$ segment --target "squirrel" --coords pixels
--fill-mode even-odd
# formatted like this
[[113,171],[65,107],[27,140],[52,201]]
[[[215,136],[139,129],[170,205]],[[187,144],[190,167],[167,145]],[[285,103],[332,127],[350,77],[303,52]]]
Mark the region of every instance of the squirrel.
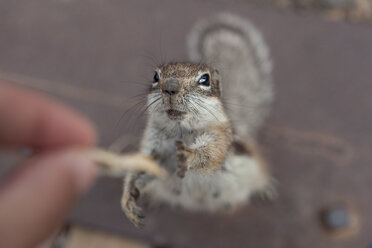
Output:
[[[241,133],[243,122],[238,123],[240,128],[235,129],[234,117],[228,115],[222,99],[222,87],[223,83],[220,71],[203,63],[187,62],[177,62],[160,65],[155,71],[152,83],[147,98],[149,116],[140,147],[140,154],[151,157],[167,170],[169,176],[164,179],[159,179],[145,173],[135,172],[128,173],[125,179],[121,205],[124,212],[131,222],[137,227],[142,227],[144,223],[144,214],[142,208],[136,204],[140,198],[145,195],[155,202],[164,202],[190,210],[205,210],[213,212],[242,205],[255,195],[260,194],[268,198],[274,198],[276,194],[271,177],[258,151],[250,140],[251,133]],[[236,29],[226,26],[226,19],[230,26],[238,25],[243,31],[247,26],[245,22],[236,24],[241,20],[234,17],[219,16],[197,30],[211,30],[207,25],[217,26],[222,19],[224,30],[234,34],[222,34],[222,40],[229,35],[235,35]],[[223,87],[242,87],[237,90],[248,96],[252,94],[250,86],[242,82],[236,83],[231,81]],[[252,29],[245,32],[238,33],[245,44],[252,41]],[[257,51],[253,41],[248,47],[251,51],[250,56]],[[263,75],[262,63],[257,63],[255,68]],[[243,103],[250,104],[250,99],[242,99]],[[258,53],[258,58],[268,59],[262,56]],[[229,78],[227,71],[224,78]],[[214,29],[220,33],[222,29]]]

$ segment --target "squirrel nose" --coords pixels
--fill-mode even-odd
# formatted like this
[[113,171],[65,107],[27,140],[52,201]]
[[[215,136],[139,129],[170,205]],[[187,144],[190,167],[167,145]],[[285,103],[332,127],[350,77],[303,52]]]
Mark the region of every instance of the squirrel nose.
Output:
[[163,93],[170,95],[170,96],[178,94],[180,90],[180,84],[178,80],[174,79],[170,79],[166,81],[163,88]]

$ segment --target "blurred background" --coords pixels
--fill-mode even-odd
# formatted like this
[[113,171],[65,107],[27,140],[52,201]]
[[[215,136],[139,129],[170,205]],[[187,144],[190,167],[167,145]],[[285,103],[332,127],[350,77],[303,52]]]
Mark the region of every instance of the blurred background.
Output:
[[[279,199],[271,204],[246,206],[234,214],[207,215],[203,213],[190,213],[164,207],[148,214],[144,231],[135,229],[121,211],[119,204],[122,186],[121,179],[101,178],[91,191],[77,204],[61,233],[51,238],[43,247],[272,247],[294,248],[303,247],[372,247],[372,200],[370,190],[372,186],[372,114],[372,0],[193,0],[187,1],[165,0],[154,1],[146,0],[127,1],[111,0],[22,0],[10,1],[0,0],[0,79],[51,95],[82,112],[96,123],[100,134],[100,146],[108,148],[114,144],[129,143],[128,151],[136,149],[145,121],[135,96],[142,93],[153,75],[153,69],[157,64],[169,61],[188,60],[187,39],[190,32],[198,21],[221,12],[228,12],[249,20],[261,31],[269,46],[274,63],[274,79],[276,98],[271,115],[260,133],[258,141],[278,183]],[[19,158],[1,152],[1,175]]]

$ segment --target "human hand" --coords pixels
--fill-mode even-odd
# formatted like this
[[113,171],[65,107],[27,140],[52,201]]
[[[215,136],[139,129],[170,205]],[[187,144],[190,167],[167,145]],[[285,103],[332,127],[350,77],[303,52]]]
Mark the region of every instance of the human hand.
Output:
[[94,164],[84,156],[71,152],[68,148],[72,146],[90,146],[94,144],[96,133],[91,123],[72,110],[42,95],[0,82],[0,148],[32,148],[37,154],[23,163],[7,180],[0,185],[0,247],[33,247],[42,241],[59,227],[80,194],[87,190],[94,180],[96,170]]

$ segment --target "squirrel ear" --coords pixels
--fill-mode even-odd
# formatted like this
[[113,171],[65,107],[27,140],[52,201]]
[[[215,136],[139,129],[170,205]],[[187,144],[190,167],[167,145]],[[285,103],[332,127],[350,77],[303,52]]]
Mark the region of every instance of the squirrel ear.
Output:
[[213,74],[213,78],[215,82],[216,87],[216,91],[219,97],[220,95],[221,97],[222,88],[221,81],[221,77],[219,71],[216,69],[214,69]]

